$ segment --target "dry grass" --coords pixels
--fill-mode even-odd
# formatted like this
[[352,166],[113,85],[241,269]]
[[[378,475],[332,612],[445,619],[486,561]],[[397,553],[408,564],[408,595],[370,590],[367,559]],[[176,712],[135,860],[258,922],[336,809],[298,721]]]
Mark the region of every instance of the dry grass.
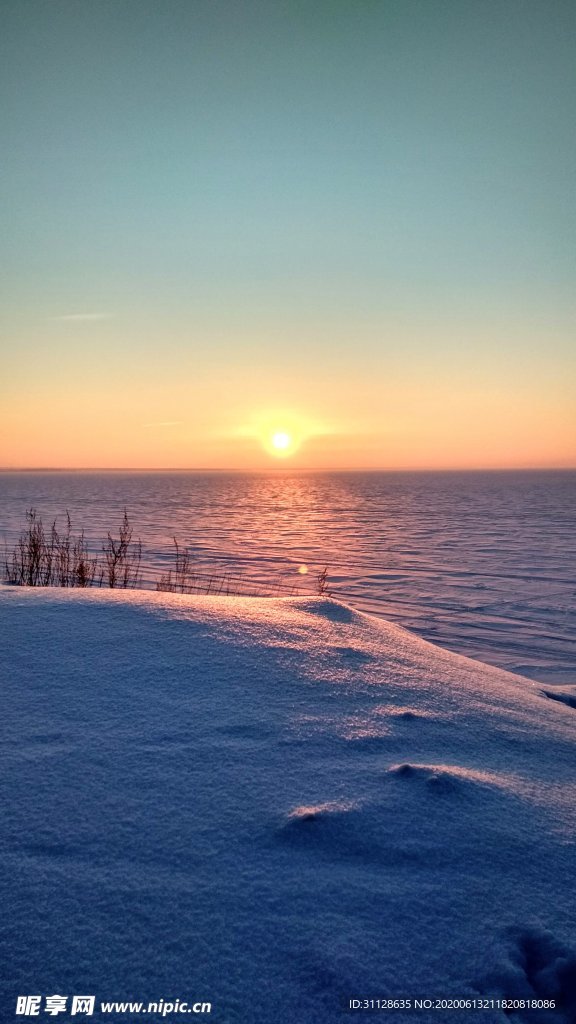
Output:
[[26,512],[26,525],[11,552],[5,551],[4,581],[11,584],[35,587],[89,587],[95,585],[116,588],[135,587],[140,580],[141,542],[132,540],[132,529],[126,511],[120,526],[118,538],[109,533],[99,556],[90,553],[85,538],[84,531],[74,534],[70,517],[67,512],[65,529],[60,533],[55,520],[47,532],[40,516],[34,508]]
[[[117,533],[108,531],[106,539],[97,552],[90,552],[83,530],[75,533],[68,512],[65,528],[60,532],[56,520],[46,530],[41,517],[33,507],[26,514],[25,526],[12,550],[5,549],[4,582],[15,585],[35,587],[89,587],[94,586],[121,589],[150,585],[149,580],[143,583],[141,540],[134,538],[132,524],[125,510]],[[198,570],[190,549],[180,545],[174,536],[173,541],[174,564],[155,581],[157,591],[186,594],[256,596],[302,596],[303,591],[296,586],[277,580],[258,582],[229,573],[212,573]],[[325,567],[315,577],[315,594],[329,596],[328,571]]]

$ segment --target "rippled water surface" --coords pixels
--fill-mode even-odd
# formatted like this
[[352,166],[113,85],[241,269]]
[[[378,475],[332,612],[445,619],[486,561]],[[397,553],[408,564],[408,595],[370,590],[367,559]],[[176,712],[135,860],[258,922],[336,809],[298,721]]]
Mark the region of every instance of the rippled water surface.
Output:
[[[8,546],[16,539],[27,509],[34,506],[47,522],[69,510],[75,527],[83,527],[95,551],[126,508],[144,547],[144,583],[151,587],[171,563],[174,535],[191,549],[197,571],[228,579],[230,586],[245,592],[257,584],[279,594],[314,590],[316,573],[327,565],[331,592],[359,608],[386,617],[451,650],[552,683],[576,682],[576,472],[422,473],[314,473],[282,471],[270,473],[0,473],[0,531]],[[297,570],[307,565],[306,576]]]

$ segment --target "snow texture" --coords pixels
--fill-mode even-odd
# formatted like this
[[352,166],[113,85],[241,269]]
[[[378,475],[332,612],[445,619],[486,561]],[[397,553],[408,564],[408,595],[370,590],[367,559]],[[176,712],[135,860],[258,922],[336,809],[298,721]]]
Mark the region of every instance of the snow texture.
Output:
[[[449,653],[390,624],[326,599],[193,598],[167,594],[0,589],[5,805],[3,820],[2,1020],[13,1021],[18,993],[95,993],[98,1000],[204,999],[214,1004],[210,1020],[223,1024],[330,1024],[357,1019],[341,1008],[342,997],[489,996],[556,998],[562,1005],[557,1011],[477,1011],[472,1019],[479,1024],[572,1024],[576,1018],[575,864],[576,786],[574,771],[576,724],[574,695]],[[396,1024],[441,1024],[455,1015],[394,1011]]]

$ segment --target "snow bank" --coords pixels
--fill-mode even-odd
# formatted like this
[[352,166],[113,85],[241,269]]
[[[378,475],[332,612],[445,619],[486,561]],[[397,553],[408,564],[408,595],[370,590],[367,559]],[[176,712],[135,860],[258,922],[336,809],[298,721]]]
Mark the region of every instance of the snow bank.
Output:
[[323,598],[276,600],[180,597],[166,594],[29,590],[0,587],[1,654],[5,693],[3,758],[7,797],[1,858],[5,889],[1,950],[3,968],[2,1019],[12,1020],[19,993],[94,993],[99,1000],[204,999],[213,1003],[210,1019],[225,1024],[325,1024],[367,1017],[342,1010],[342,997],[493,997],[560,999],[562,1010],[506,1013],[496,1008],[467,1013],[398,1010],[375,1019],[442,1024],[446,1020],[568,1024],[576,1019],[575,862],[575,705],[533,682],[441,650],[392,625]]

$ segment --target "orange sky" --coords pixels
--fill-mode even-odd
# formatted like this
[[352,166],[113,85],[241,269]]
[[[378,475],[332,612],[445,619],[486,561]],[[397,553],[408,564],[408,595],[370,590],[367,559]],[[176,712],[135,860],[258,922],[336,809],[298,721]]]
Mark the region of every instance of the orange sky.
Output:
[[[437,356],[413,364],[383,354],[367,367],[354,366],[353,349],[325,374],[309,360],[301,378],[297,367],[257,369],[230,360],[225,370],[209,365],[199,380],[191,358],[175,373],[169,357],[163,365],[161,346],[152,359],[135,368],[119,346],[110,372],[107,358],[89,360],[80,344],[84,324],[72,327],[71,338],[51,347],[59,353],[55,364],[51,356],[16,362],[0,412],[3,467],[139,468],[222,468],[245,469],[284,465],[306,468],[407,468],[566,467],[576,465],[576,436],[573,388],[565,367],[541,358],[517,366],[506,351],[484,362],[474,351],[456,361]],[[286,459],[275,456],[268,440],[275,431],[286,431],[292,438]],[[91,324],[93,336],[104,327]],[[100,340],[100,350],[115,347]]]

